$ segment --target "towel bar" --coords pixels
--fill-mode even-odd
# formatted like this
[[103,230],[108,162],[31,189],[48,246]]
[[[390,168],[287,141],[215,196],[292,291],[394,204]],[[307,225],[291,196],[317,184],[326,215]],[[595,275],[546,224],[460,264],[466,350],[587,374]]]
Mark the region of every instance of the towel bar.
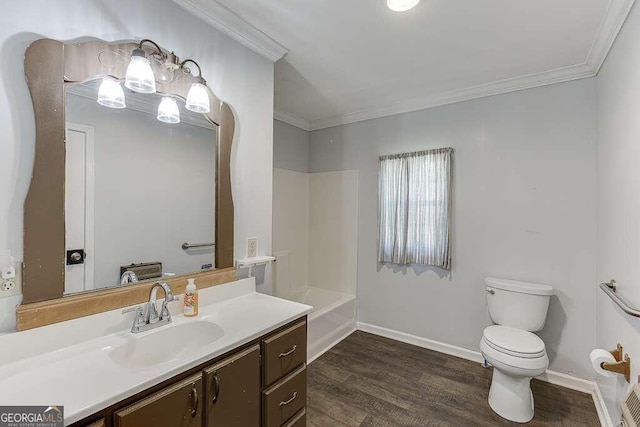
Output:
[[623,311],[629,315],[636,317],[640,317],[640,310],[634,307],[628,302],[623,298],[616,293],[616,287],[615,280],[611,280],[610,282],[606,283],[601,283],[599,286]]
[[206,247],[215,246],[215,243],[206,243],[190,244],[185,242],[181,246],[183,250],[187,250],[193,248],[199,248]]

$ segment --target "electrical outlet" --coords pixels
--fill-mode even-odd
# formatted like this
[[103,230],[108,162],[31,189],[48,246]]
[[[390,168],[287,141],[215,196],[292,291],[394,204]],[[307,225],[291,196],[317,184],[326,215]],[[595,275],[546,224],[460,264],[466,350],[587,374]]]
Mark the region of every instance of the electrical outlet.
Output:
[[251,258],[257,256],[257,238],[249,238],[247,241],[247,257]]
[[14,265],[13,277],[8,279],[0,279],[0,298],[23,294],[22,293],[22,262],[16,262]]
[[3,291],[10,291],[14,289],[15,289],[16,285],[14,281],[10,280],[5,280],[0,286],[0,290]]

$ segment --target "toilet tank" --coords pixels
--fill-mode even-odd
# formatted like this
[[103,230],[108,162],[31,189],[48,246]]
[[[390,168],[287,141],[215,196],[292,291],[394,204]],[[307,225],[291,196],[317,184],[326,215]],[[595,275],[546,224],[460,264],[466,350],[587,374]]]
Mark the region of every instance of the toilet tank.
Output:
[[541,330],[544,326],[547,314],[550,298],[554,291],[551,286],[490,277],[486,277],[485,281],[489,313],[494,323],[501,325],[508,326],[533,332]]

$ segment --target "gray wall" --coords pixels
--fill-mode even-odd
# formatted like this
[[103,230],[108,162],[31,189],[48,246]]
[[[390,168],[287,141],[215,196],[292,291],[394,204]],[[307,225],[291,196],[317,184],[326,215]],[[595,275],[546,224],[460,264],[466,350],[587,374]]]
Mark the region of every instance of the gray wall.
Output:
[[274,168],[290,170],[301,172],[309,172],[309,132],[280,121],[274,119],[274,135],[273,139],[274,143]]
[[[557,293],[552,299],[546,326],[540,335],[546,342],[552,369],[585,378],[593,378],[588,356],[595,343],[596,181],[596,120],[595,79],[549,86],[311,132],[310,143],[310,172],[359,169],[358,317],[363,322],[477,351],[484,326],[489,323],[483,279],[487,276],[498,276],[553,285]],[[421,267],[399,268],[382,267],[376,262],[377,216],[377,159],[380,155],[449,146],[455,147],[454,169],[453,272]]]
[[[619,292],[636,306],[640,306],[640,270],[638,261],[640,250],[640,80],[640,7],[635,3],[597,79],[598,129],[598,265],[598,283],[613,279],[617,280]],[[597,308],[597,347],[602,348],[614,348],[618,342],[624,344],[624,350],[632,359],[631,384],[627,384],[622,378],[609,378],[598,376],[599,386],[615,426],[620,418],[620,406],[629,388],[635,383],[640,371],[640,330],[640,319],[627,316],[603,293],[598,291]]]

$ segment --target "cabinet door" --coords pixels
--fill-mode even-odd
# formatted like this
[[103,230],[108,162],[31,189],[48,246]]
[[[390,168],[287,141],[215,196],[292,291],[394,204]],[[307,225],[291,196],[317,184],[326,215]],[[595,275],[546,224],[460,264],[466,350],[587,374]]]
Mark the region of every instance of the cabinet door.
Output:
[[209,368],[205,369],[204,379],[205,383],[205,418],[207,427],[255,427],[260,425],[260,349],[257,345],[225,359]]
[[138,427],[142,426],[167,427],[200,427],[202,423],[202,375],[199,373],[164,389],[150,396],[119,411],[114,414],[114,422],[116,427]]

